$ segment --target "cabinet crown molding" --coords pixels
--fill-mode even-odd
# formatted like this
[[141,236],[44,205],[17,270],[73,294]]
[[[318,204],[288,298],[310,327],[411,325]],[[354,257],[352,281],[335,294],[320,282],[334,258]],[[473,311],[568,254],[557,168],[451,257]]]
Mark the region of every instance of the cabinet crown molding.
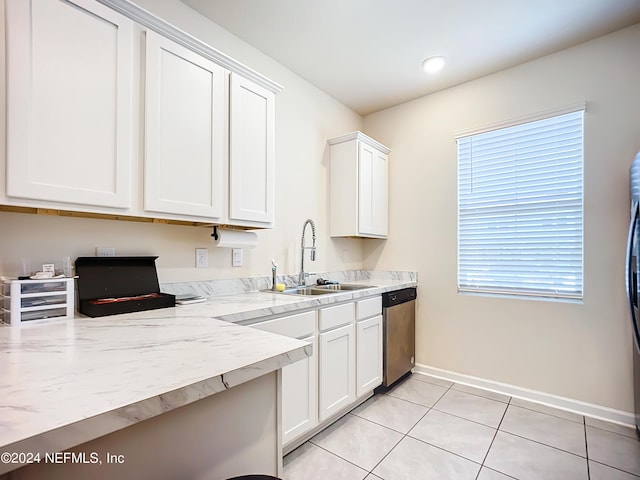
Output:
[[359,131],[357,131],[335,138],[328,140],[328,145],[334,145],[342,143],[356,139],[361,141],[379,150],[385,154],[389,154],[391,150],[386,146],[382,144],[374,139]]
[[134,21],[206,57],[232,72],[237,73],[274,93],[278,93],[283,90],[283,86],[248,67],[191,35],[179,29],[128,0],[96,0],[100,3],[124,15]]

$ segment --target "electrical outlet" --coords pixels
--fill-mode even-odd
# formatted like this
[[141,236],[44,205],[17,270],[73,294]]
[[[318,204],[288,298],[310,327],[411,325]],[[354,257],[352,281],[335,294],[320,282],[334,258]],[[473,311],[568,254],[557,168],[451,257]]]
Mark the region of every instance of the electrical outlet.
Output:
[[232,251],[232,266],[234,267],[238,267],[242,266],[243,260],[243,250],[240,248],[233,248]]
[[195,261],[196,263],[196,268],[208,268],[208,249],[206,248],[197,248],[195,249],[196,253]]
[[96,256],[101,257],[111,257],[115,256],[115,248],[113,247],[96,247]]
[[348,261],[348,257],[349,251],[347,250],[343,250],[342,253],[342,261],[343,263],[347,263]]

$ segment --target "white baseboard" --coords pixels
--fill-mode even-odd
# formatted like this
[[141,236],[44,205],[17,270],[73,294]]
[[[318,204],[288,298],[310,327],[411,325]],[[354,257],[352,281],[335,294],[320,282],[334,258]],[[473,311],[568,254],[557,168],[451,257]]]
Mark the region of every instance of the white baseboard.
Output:
[[414,372],[420,374],[428,375],[453,382],[491,391],[575,413],[630,427],[635,428],[635,418],[633,413],[559,396],[512,385],[463,374],[421,364],[416,364]]

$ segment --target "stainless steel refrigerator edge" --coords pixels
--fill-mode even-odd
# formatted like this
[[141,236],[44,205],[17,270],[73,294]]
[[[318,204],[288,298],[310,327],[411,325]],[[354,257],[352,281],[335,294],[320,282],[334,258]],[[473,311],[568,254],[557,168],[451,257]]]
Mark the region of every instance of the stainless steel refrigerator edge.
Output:
[[631,218],[628,237],[626,265],[626,287],[630,308],[630,316],[632,325],[633,345],[634,398],[636,431],[640,437],[640,327],[639,322],[640,311],[638,302],[640,297],[638,277],[640,256],[640,241],[639,237],[640,231],[640,151],[632,164],[630,175],[631,205]]

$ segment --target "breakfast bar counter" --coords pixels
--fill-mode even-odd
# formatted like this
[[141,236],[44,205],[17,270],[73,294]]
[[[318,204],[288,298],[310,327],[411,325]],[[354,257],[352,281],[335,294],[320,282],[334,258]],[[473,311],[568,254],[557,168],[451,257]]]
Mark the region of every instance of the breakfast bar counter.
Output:
[[[98,318],[79,317],[17,327],[1,326],[0,331],[0,474],[12,471],[12,478],[37,478],[45,467],[48,479],[76,474],[106,479],[124,465],[106,464],[108,455],[112,455],[141,478],[168,478],[185,474],[190,478],[214,478],[221,471],[236,472],[247,457],[259,458],[258,451],[267,452],[266,460],[255,462],[261,473],[277,474],[281,469],[281,441],[279,427],[279,372],[282,367],[311,355],[311,344],[238,324],[246,320],[277,315],[373,294],[404,286],[405,282],[390,281],[370,289],[326,295],[320,298],[253,292],[216,297],[204,303]],[[168,445],[155,444],[158,438],[171,439]],[[163,461],[168,459],[177,470],[169,471]],[[160,467],[155,468],[144,461],[154,459]],[[63,451],[82,452],[84,456],[74,456]],[[203,442],[209,444],[203,451],[197,452]],[[226,458],[216,458],[216,451]]]
[[[272,385],[264,385],[273,397],[261,400],[273,408],[272,436],[277,437],[277,393],[275,373],[284,366],[308,356],[311,347],[303,342],[204,316],[179,317],[180,307],[169,309],[98,318],[79,318],[42,324],[0,328],[0,454],[0,474],[15,469],[26,463],[41,463],[32,467],[58,466],[56,459],[44,456],[66,450],[174,410],[182,410],[186,406],[251,383],[255,379],[272,374]],[[108,470],[85,462],[81,465],[73,459],[91,478],[99,478],[99,472]],[[178,443],[171,448],[175,456],[189,457]],[[212,425],[209,430],[219,436],[221,432]],[[273,455],[273,465],[278,465],[276,450]],[[128,457],[129,465],[134,461],[131,451]]]

